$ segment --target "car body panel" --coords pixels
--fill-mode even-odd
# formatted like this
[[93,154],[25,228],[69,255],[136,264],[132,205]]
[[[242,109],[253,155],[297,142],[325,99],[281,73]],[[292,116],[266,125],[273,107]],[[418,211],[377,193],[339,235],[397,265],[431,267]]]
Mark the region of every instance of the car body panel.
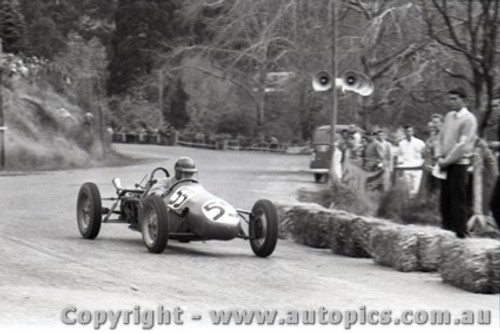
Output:
[[213,239],[228,240],[236,237],[241,230],[240,223],[240,219],[237,211],[234,207],[224,200],[208,192],[201,184],[195,183],[186,183],[174,188],[168,195],[164,197],[164,201],[170,212],[171,232],[190,232],[203,239]]

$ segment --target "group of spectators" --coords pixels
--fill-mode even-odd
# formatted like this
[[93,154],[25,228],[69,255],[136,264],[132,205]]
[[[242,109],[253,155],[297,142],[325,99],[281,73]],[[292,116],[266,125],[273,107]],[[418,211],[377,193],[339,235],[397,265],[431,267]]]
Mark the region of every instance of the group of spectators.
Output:
[[[500,230],[500,189],[498,171],[500,165],[499,142],[500,129],[496,123],[497,129],[490,138],[483,139],[478,136],[478,122],[476,116],[467,109],[467,96],[463,87],[448,91],[448,99],[451,110],[444,116],[440,114],[433,114],[428,124],[429,135],[425,141],[414,136],[414,127],[404,126],[404,138],[396,142],[388,142],[386,133],[381,129],[367,132],[363,135],[353,127],[343,131],[337,147],[341,154],[343,161],[347,158],[357,158],[363,169],[367,171],[384,170],[384,187],[386,191],[391,185],[392,174],[397,166],[400,170],[402,179],[408,184],[410,196],[415,196],[420,193],[434,194],[438,197],[443,229],[452,230],[460,239],[468,236],[467,223],[473,213],[477,213],[473,208],[473,174],[477,159],[481,159],[483,167],[482,174],[487,174],[484,184],[496,183],[492,191],[485,191],[480,194],[486,203],[481,213],[487,216],[491,212]],[[493,101],[494,118],[500,120],[500,90]]]
[[257,137],[248,137],[240,134],[234,135],[223,133],[204,132],[188,129],[178,131],[168,123],[160,128],[154,128],[150,127],[144,123],[139,123],[138,125],[129,127],[121,126],[116,127],[112,132],[113,142],[130,143],[157,144],[174,145],[181,141],[191,144],[198,144],[202,145],[213,146],[217,149],[222,149],[223,143],[232,143],[236,147],[243,149],[251,147],[257,147],[261,146],[270,149],[280,149],[280,141],[276,136],[262,134]]
[[396,165],[401,167],[408,168],[403,175],[410,188],[410,194],[414,195],[418,192],[422,176],[422,167],[426,153],[427,146],[425,142],[419,139],[414,136],[414,128],[411,126],[404,126],[404,138],[398,142],[389,141],[387,131],[380,128],[362,133],[352,124],[348,129],[341,131],[341,139],[338,148],[341,153],[341,165],[348,158],[355,161],[365,171],[372,172],[384,170],[383,190],[387,190],[391,187],[394,168]]

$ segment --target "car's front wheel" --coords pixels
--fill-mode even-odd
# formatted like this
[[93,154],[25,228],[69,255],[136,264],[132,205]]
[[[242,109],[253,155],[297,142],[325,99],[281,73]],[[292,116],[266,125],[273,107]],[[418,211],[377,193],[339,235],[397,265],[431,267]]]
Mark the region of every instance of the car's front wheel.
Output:
[[249,227],[250,239],[251,248],[255,254],[260,257],[266,257],[272,254],[276,246],[278,237],[278,219],[276,210],[272,202],[268,200],[258,200],[254,205],[252,209]]
[[82,185],[78,194],[77,203],[77,222],[79,230],[83,238],[88,239],[95,239],[97,236],[100,230],[102,219],[102,205],[100,193],[96,184],[88,182]]
[[146,198],[143,203],[142,211],[140,215],[140,225],[144,243],[149,251],[153,253],[162,253],[168,243],[170,224],[168,212],[165,204],[160,196],[153,195]]

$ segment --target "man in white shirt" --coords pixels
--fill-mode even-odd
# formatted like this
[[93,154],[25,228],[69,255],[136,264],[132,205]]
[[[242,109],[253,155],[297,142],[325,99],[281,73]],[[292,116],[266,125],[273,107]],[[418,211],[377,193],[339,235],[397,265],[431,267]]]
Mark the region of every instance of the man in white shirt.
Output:
[[[420,167],[423,165],[424,161],[422,154],[426,146],[424,142],[414,136],[414,130],[412,126],[404,126],[405,138],[398,143],[398,165],[405,167]],[[410,196],[414,196],[418,193],[422,176],[422,170],[406,170],[404,173],[404,177],[410,188]]]
[[350,126],[349,124],[348,134],[353,137],[353,142],[356,148],[361,144],[362,138],[362,137],[357,128],[356,125],[352,124]]

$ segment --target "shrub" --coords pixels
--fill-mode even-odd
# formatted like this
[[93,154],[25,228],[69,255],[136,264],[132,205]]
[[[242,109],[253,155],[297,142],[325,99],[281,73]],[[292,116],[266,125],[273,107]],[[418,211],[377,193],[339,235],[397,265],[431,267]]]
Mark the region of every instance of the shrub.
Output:
[[396,220],[401,220],[403,213],[407,208],[409,200],[409,189],[405,182],[399,182],[389,190],[383,194],[378,208],[376,214],[379,217],[387,219]]
[[410,224],[429,225],[440,226],[440,215],[438,203],[438,193],[417,196],[413,198],[409,198],[409,189],[405,182],[399,182],[382,196],[381,202],[376,214],[379,217],[393,220],[405,224]]
[[303,189],[299,191],[299,200],[305,202],[315,202],[325,207],[349,212],[360,215],[372,215],[375,213],[377,205],[377,194],[366,193],[353,189],[338,181],[336,181],[331,184],[329,188],[311,192]]

